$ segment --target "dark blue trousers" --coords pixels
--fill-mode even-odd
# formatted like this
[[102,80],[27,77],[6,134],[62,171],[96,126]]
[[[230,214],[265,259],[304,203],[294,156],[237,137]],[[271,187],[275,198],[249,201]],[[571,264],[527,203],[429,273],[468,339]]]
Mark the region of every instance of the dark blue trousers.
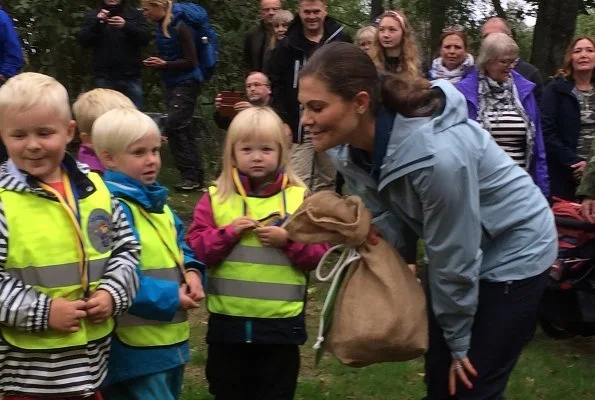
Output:
[[479,289],[479,301],[472,330],[471,347],[467,355],[479,375],[471,380],[474,386],[470,391],[459,382],[456,397],[448,396],[448,379],[451,362],[451,355],[440,328],[431,309],[431,296],[427,287],[430,337],[430,346],[425,358],[425,368],[428,400],[458,399],[465,400],[497,400],[504,399],[504,392],[510,375],[518,359],[522,349],[532,336],[535,330],[538,309],[548,278],[549,270],[539,275],[522,280],[507,282],[495,282],[481,281]]

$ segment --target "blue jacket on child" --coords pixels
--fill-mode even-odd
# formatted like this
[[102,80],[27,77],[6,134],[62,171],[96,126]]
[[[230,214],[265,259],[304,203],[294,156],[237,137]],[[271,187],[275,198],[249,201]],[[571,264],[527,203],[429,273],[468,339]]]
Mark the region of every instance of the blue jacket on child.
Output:
[[[114,334],[112,345],[107,377],[103,386],[108,386],[115,383],[168,370],[182,365],[188,362],[190,358],[188,341],[173,346],[154,348],[133,348],[123,345]],[[143,276],[139,268],[140,288],[129,311],[130,314],[155,320],[170,321],[179,308],[179,283]],[[167,201],[168,189],[156,183],[149,185],[145,185],[134,179],[122,173],[107,170],[104,176],[105,183],[112,194],[117,198],[135,202],[151,212],[162,212]],[[184,242],[184,228],[181,220],[174,214],[178,243],[184,254],[184,264],[187,270],[204,270],[204,264],[196,260],[192,251]],[[140,241],[134,223],[130,209],[124,202],[119,201],[127,217],[135,237]]]

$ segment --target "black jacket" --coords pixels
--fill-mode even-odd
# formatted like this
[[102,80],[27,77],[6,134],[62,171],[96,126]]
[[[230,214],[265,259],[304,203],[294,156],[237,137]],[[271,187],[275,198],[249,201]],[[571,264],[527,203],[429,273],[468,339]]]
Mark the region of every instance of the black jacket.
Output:
[[251,72],[255,71],[264,72],[265,66],[268,62],[267,58],[270,54],[266,50],[266,46],[268,39],[267,29],[264,23],[262,22],[251,30],[246,33],[244,37],[244,47],[243,52],[245,68],[247,69],[247,72]]
[[300,18],[295,18],[289,27],[287,35],[274,51],[274,57],[271,61],[270,75],[272,86],[272,105],[281,117],[292,129],[294,142],[300,143],[302,139],[300,120],[300,111],[298,99],[298,73],[315,50],[327,43],[336,41],[351,42],[351,38],[344,32],[344,27],[337,23],[332,18],[326,17],[324,24],[324,33],[320,43],[314,43],[306,39],[303,33],[304,29]]
[[[110,8],[105,5],[89,12],[85,17],[79,36],[80,41],[82,45],[93,49],[93,64],[96,78],[117,79],[140,78],[142,65],[141,49],[149,43],[150,37],[150,28],[141,11],[131,7],[126,6],[124,0],[119,6]],[[96,18],[102,8],[111,10],[110,16],[120,16],[126,20],[125,25],[121,28],[112,27]]]
[[572,92],[575,86],[574,81],[559,77],[546,85],[541,104],[542,131],[544,136],[550,181],[550,189],[551,195],[571,200],[575,198],[576,183],[573,178],[571,165],[583,160],[577,155],[577,149],[581,126],[580,106],[577,98]]
[[541,102],[543,91],[543,80],[541,75],[536,67],[530,63],[526,62],[521,59],[515,68],[515,71],[522,75],[524,78],[536,84],[533,90],[538,106]]

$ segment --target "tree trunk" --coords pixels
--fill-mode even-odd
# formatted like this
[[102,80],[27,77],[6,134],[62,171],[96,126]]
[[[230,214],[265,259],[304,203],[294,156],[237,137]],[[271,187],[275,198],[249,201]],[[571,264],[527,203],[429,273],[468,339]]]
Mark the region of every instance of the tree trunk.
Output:
[[567,0],[563,1],[555,0],[541,0],[538,11],[536,23],[534,31],[534,40],[532,50],[531,61],[541,73],[545,77],[552,75],[561,65],[566,48],[573,38],[576,23],[580,0]]
[[505,19],[507,18],[506,12],[504,10],[501,4],[500,0],[492,0],[492,3],[498,17]]
[[438,44],[442,31],[446,24],[447,12],[451,0],[430,0],[430,35],[431,51],[432,53]]
[[384,12],[383,5],[383,1],[381,0],[371,0],[370,22],[374,22],[377,17]]

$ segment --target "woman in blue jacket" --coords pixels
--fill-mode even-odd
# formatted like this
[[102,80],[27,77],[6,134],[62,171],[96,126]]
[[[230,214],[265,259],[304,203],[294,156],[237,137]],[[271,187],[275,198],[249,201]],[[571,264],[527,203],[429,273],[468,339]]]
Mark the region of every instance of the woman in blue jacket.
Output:
[[[166,90],[167,118],[165,122],[164,132],[167,136],[170,150],[177,168],[181,176],[181,182],[174,187],[179,191],[195,191],[204,185],[202,168],[196,141],[197,136],[193,129],[193,115],[200,86],[204,79],[204,74],[200,67],[194,39],[195,33],[193,28],[184,21],[191,19],[208,21],[208,17],[203,8],[191,8],[179,3],[175,3],[171,0],[143,0],[141,4],[146,18],[157,23],[156,34],[156,41],[159,57],[150,57],[142,61],[146,67],[161,70]],[[193,12],[201,15],[184,15],[184,12]]]
[[466,98],[470,118],[476,121],[489,132],[497,143],[522,167],[528,171],[545,196],[549,197],[549,179],[538,105],[533,92],[535,84],[513,70],[518,58],[518,46],[512,38],[503,33],[492,33],[483,40],[477,62],[477,68],[472,69],[467,76],[455,85]]
[[426,360],[426,375],[429,399],[443,399],[455,394],[460,399],[499,399],[523,347],[533,333],[538,306],[548,277],[548,269],[556,258],[557,240],[553,217],[546,200],[529,175],[512,160],[475,121],[468,120],[465,99],[449,82],[439,81],[432,87],[425,81],[405,81],[393,75],[378,76],[369,57],[355,46],[338,43],[325,46],[314,55],[300,74],[299,99],[303,107],[302,125],[311,133],[316,151],[328,150],[338,170],[343,174],[352,193],[360,195],[375,215],[374,224],[386,239],[398,245],[400,225],[407,224],[423,238],[428,262],[426,279],[429,299],[430,345]]

